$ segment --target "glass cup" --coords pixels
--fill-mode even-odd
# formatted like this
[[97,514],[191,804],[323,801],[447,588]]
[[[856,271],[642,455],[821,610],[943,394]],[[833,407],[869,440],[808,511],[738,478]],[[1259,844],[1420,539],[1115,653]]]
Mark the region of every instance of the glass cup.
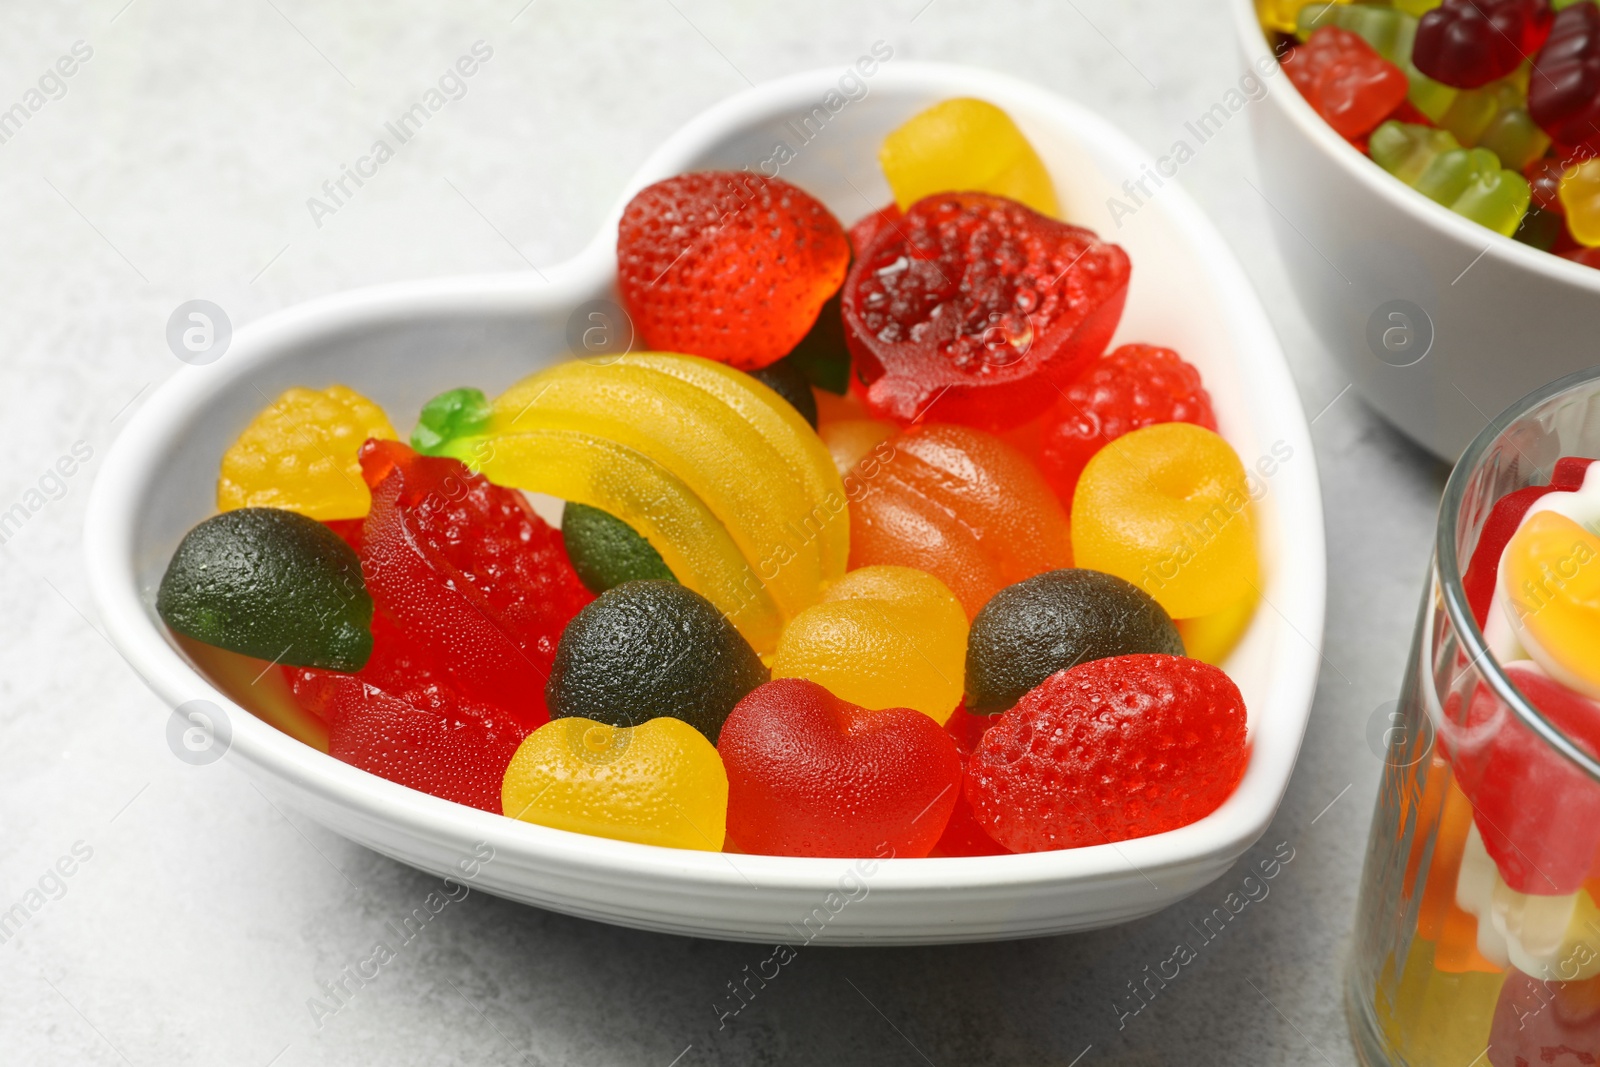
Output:
[[[1528,661],[1497,662],[1487,643],[1472,606],[1484,586],[1466,567],[1497,501],[1515,490],[1548,483],[1560,457],[1600,457],[1600,367],[1557,381],[1520,401],[1483,431],[1462,456],[1449,479],[1440,510],[1431,581],[1422,602],[1400,701],[1386,725],[1384,774],[1367,850],[1346,998],[1354,1044],[1364,1064],[1416,1067],[1600,1064],[1600,761],[1600,706],[1561,686]],[[1580,590],[1579,572],[1600,565],[1581,534],[1539,582],[1492,604],[1489,615],[1535,612],[1564,590]]]

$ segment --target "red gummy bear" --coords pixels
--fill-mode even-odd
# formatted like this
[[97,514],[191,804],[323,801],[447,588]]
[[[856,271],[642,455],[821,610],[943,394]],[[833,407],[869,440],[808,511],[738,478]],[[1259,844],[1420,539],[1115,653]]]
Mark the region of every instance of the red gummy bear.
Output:
[[412,638],[380,612],[373,617],[374,651],[366,666],[356,675],[305,668],[282,668],[300,705],[328,721],[330,754],[347,763],[422,792],[497,813],[501,812],[501,784],[507,765],[532,726],[518,717],[463,695],[426,646]]
[[[1493,1067],[1579,1067],[1600,1063],[1600,977],[1577,981],[1549,981],[1529,976],[1511,967],[1500,990],[1491,1025],[1486,1052],[1487,1062]],[[1560,964],[1575,971],[1579,964],[1576,949],[1571,957]]]
[[1556,15],[1548,40],[1535,58],[1528,89],[1528,110],[1533,120],[1550,136],[1562,158],[1600,156],[1600,6],[1586,2],[1571,5]]
[[1552,13],[1549,0],[1448,0],[1421,16],[1415,36],[1412,59],[1418,69],[1432,79],[1457,88],[1474,89],[1510,74],[1526,59],[1538,51],[1551,31]]
[[1123,249],[1099,240],[1091,231],[1050,219],[1006,198],[976,193],[943,193],[920,200],[894,225],[880,224],[854,262],[841,295],[847,342],[855,360],[858,390],[874,416],[907,424],[931,412],[936,419],[997,431],[1024,423],[1041,413],[1084,364],[1102,354],[1123,312],[1131,268]]
[[[1475,689],[1464,720],[1457,725],[1449,714],[1440,734],[1460,786],[1472,804],[1474,820],[1487,850],[1507,885],[1518,893],[1560,895],[1574,892],[1583,884],[1600,847],[1600,786],[1527,727],[1488,687],[1481,684]],[[1600,707],[1546,677],[1530,664],[1511,664],[1504,672],[1520,692],[1558,729],[1589,755],[1600,758]],[[1460,699],[1453,696],[1446,711],[1455,713]]]
[[362,529],[361,559],[364,579],[377,607],[433,651],[464,693],[513,713],[532,729],[548,720],[543,693],[559,637],[567,622],[593,598],[570,567],[559,531],[550,529],[532,510],[521,493],[492,484],[454,459],[418,455],[399,441],[369,439],[359,454],[363,475],[372,491],[372,506]]
[[788,182],[745,172],[698,172],[670,178],[641,190],[626,207],[618,231],[619,285],[622,301],[646,347],[703,356],[745,370],[759,369],[788,354],[810,330],[823,304],[837,291],[848,267],[850,248],[842,226],[820,202]]
[[1406,100],[1410,81],[1401,69],[1384,59],[1361,36],[1332,25],[1317,29],[1302,46],[1296,49],[1284,70],[1305,99],[1339,135],[1353,140],[1371,132]]
[[1209,395],[1202,384],[1199,372],[1171,349],[1142,344],[1124,345],[1092,364],[1069,387],[1043,419],[1038,466],[1066,508],[1070,508],[1074,489],[1085,464],[1106,444],[1124,434],[1154,423],[1189,422],[1214,431],[1218,428]]
[[869,711],[836,698],[822,686],[801,678],[774,679],[752,691],[733,709],[721,731],[718,746],[729,780],[727,836],[737,849],[747,853],[823,857],[926,857],[946,826],[961,788],[961,764],[953,739],[927,715],[905,708]]
[[966,791],[979,824],[999,843],[1018,853],[1101,844],[1160,833],[1192,823],[1218,808],[1237,786],[1247,765],[1246,712],[1240,691],[1220,669],[1196,660],[1159,654],[1137,654],[1097,660],[1054,674],[1025,695],[989,729],[967,767]]
[[1533,503],[1550,492],[1576,490],[1582,486],[1587,469],[1592,460],[1576,457],[1563,457],[1557,461],[1549,485],[1527,487],[1507,493],[1496,502],[1484,524],[1462,580],[1462,587],[1479,628],[1485,627],[1497,581],[1499,561],[1505,547]]

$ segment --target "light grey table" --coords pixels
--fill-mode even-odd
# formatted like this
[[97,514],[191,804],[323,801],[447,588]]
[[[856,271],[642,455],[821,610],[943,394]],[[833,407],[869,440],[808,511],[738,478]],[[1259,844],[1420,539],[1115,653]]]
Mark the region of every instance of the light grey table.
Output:
[[[1140,1013],[1123,1018],[1128,988],[1232,888],[1240,870],[1155,918],[1099,933],[1019,943],[905,950],[808,950],[722,1031],[712,1005],[765,949],[632,933],[474,895],[451,906],[337,1016],[314,1025],[306,1000],[429,892],[431,880],[274,808],[226,762],[198,769],[175,760],[163,739],[167,713],[100,636],[80,568],[79,535],[89,483],[127,413],[178,366],[163,340],[167,315],[188,298],[214,300],[238,323],[321,293],[392,279],[550,264],[576,251],[643,156],[682,121],[751,80],[848,61],[881,38],[901,57],[965,62],[1013,72],[1099,109],[1151,150],[1164,148],[1236,78],[1232,35],[1219,0],[1079,0],[1065,4],[903,0],[870,10],[844,0],[759,7],[749,0],[377,2],[102,0],[6,6],[0,20],[0,512],[21,501],[30,515],[0,549],[0,912],[44,887],[29,918],[0,949],[0,1061],[9,1064],[641,1064],[1206,1064],[1352,1062],[1339,996],[1356,887],[1380,766],[1365,737],[1373,710],[1396,695],[1444,470],[1366,412],[1318,348],[1281,275],[1242,117],[1205,145],[1181,179],[1222,228],[1260,291],[1290,356],[1317,446],[1329,526],[1329,613],[1324,670],[1299,769],[1258,853],[1288,841],[1296,857],[1270,888]],[[479,39],[494,53],[447,106],[331,214],[306,205]],[[75,446],[93,455],[70,479],[45,476]],[[80,57],[69,79],[47,75],[78,40]],[[59,881],[46,873],[73,851],[90,856]]]

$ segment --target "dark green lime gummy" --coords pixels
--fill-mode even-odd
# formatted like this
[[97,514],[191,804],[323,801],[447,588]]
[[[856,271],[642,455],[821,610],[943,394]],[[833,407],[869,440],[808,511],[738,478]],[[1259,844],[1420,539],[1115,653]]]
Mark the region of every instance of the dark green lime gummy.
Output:
[[155,606],[170,628],[207,644],[282,664],[354,672],[364,666],[372,651],[373,602],[365,587],[357,554],[326,525],[298,513],[274,508],[247,508],[226,512],[201,522],[184,536],[162,578]]
[[817,427],[818,413],[816,401],[811,389],[811,381],[791,355],[749,373],[777,393],[801,414],[813,429]]
[[970,627],[966,663],[967,707],[975,714],[998,714],[1012,707],[1023,695],[1054,673],[1093,660],[1137,653],[1185,654],[1182,640],[1170,617],[1154,599],[1124,579],[1089,569],[1063,569],[1040,574],[1000,590],[980,611]]
[[843,325],[840,293],[836,292],[822,307],[816,321],[803,339],[785,359],[798,367],[815,386],[842,396],[848,389],[851,360]]
[[413,449],[424,454],[439,455],[450,441],[484,432],[490,422],[491,406],[483,392],[475,388],[465,387],[447,391],[432,398],[422,407],[418,422],[411,435],[410,442]]
[[628,524],[603,510],[585,505],[569,502],[564,507],[561,526],[567,554],[579,578],[590,591],[597,594],[629,581],[656,580],[675,581],[675,577],[654,548]]
[[561,637],[546,689],[546,701],[552,718],[582,717],[620,727],[633,727],[658,717],[676,717],[692,725],[715,744],[725,719],[739,700],[770,677],[767,668],[731,623],[705,598],[678,584],[665,581],[641,581],[622,584],[600,595],[569,622]]

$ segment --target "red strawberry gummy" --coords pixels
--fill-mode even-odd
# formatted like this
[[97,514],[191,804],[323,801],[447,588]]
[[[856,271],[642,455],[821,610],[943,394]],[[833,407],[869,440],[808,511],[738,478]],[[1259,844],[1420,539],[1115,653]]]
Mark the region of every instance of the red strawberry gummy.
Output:
[[966,792],[978,822],[998,843],[1015,852],[1043,851],[1107,843],[1164,832],[1194,822],[1216,809],[1237,786],[1247,763],[1245,706],[1237,687],[1220,669],[1196,660],[1159,654],[1136,654],[1093,661],[1052,675],[1024,696],[989,729],[967,766]]
[[1283,67],[1306,101],[1343,137],[1353,140],[1371,132],[1406,100],[1410,82],[1402,70],[1379,55],[1361,36],[1338,27],[1326,26],[1316,30]]
[[548,720],[543,693],[560,634],[568,621],[593,598],[572,570],[560,534],[538,518],[520,492],[491,484],[456,460],[418,455],[399,441],[370,439],[359,454],[364,478],[372,491],[372,507],[362,528],[362,572],[376,605],[417,640],[431,647],[463,693],[509,711],[531,728]]
[[1042,216],[1008,198],[975,193],[946,193],[928,197],[914,204],[895,225],[880,225],[852,266],[842,293],[842,313],[863,399],[874,415],[906,424],[932,411],[930,417],[989,430],[1007,429],[1035,418],[1087,362],[1102,354],[1123,312],[1131,267],[1124,250],[1098,239],[1091,231]]
[[687,173],[652,185],[637,193],[623,213],[618,234],[619,286],[623,303],[646,347],[703,356],[747,371],[763,367],[788,354],[809,331],[825,301],[837,291],[849,264],[850,248],[840,222],[815,198],[785,181],[740,171]]
[[1479,627],[1485,627],[1497,581],[1499,562],[1505,547],[1533,503],[1550,492],[1576,490],[1582,486],[1587,469],[1592,460],[1578,457],[1563,457],[1556,462],[1550,485],[1525,487],[1506,494],[1496,502],[1482,528],[1468,566],[1462,578],[1462,588]]
[[1555,16],[1549,37],[1535,59],[1528,86],[1528,108],[1531,118],[1553,139],[1559,156],[1583,158],[1600,154],[1600,6],[1588,2],[1570,5]]
[[1209,394],[1202,385],[1199,372],[1171,349],[1142,344],[1124,345],[1092,364],[1068,387],[1043,420],[1040,442],[1039,468],[1068,509],[1083,466],[1107,443],[1131,431],[1161,422],[1189,422],[1213,431],[1218,429]]
[[503,772],[532,725],[514,715],[464,695],[429,650],[381,613],[374,615],[374,651],[366,666],[356,675],[304,668],[283,668],[299,704],[328,721],[330,755],[394,782],[449,800],[500,813]]
[[[932,850],[932,855],[946,857],[1007,854],[1007,850],[992,839],[977,822],[963,788],[943,833]],[[986,729],[996,721],[993,717],[972,715],[963,701],[945,722],[944,729],[954,740],[963,765],[963,779],[967,760],[979,744]]]
[[1432,79],[1457,88],[1473,89],[1510,74],[1526,59],[1538,51],[1551,29],[1552,14],[1549,0],[1446,0],[1421,16],[1415,36],[1412,59],[1418,70]]
[[930,716],[904,707],[872,712],[838,699],[819,684],[794,677],[771,681],[750,692],[730,713],[717,743],[729,780],[727,837],[741,852],[816,857],[926,856],[945,829],[961,788],[961,765],[954,741]]

